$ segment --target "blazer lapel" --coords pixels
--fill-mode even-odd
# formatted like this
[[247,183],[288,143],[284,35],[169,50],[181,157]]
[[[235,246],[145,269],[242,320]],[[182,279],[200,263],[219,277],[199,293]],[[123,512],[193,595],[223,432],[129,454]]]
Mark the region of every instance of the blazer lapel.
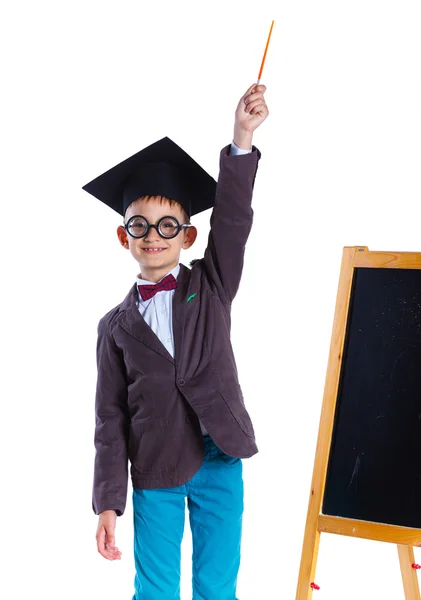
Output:
[[184,327],[187,305],[187,301],[190,285],[190,269],[180,263],[180,270],[177,279],[177,287],[174,294],[173,301],[173,328],[175,351],[175,357],[180,356],[184,337]]
[[137,303],[138,297],[137,286],[135,283],[121,305],[120,310],[121,315],[119,319],[120,326],[131,336],[174,364],[174,359],[161,342],[155,333],[144,320],[138,309]]

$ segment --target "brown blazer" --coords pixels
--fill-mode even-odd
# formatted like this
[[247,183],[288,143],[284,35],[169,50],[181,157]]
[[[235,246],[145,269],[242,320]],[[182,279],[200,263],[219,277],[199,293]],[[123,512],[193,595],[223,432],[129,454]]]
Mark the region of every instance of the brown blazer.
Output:
[[230,339],[230,314],[232,301],[238,289],[242,272],[245,247],[253,221],[252,194],[260,153],[256,148],[248,155],[230,156],[228,147],[221,150],[220,171],[207,248],[203,259],[196,261],[190,269],[181,264],[173,300],[173,321],[175,357],[171,356],[137,310],[138,291],[134,284],[124,301],[104,316],[98,324],[97,360],[98,372],[95,408],[96,419],[95,438],[96,455],[94,469],[93,508],[96,514],[112,508],[120,515],[124,512],[127,495],[129,459],[133,487],[147,489],[180,486],[190,480],[199,469],[204,459],[204,445],[198,417],[200,418],[217,446],[228,455],[246,459],[257,453],[253,427],[245,407]]

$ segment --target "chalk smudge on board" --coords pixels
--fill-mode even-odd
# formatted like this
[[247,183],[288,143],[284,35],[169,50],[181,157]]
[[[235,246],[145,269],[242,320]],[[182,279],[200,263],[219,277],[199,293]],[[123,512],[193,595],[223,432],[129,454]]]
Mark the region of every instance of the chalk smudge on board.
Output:
[[395,361],[394,362],[391,372],[390,379],[391,381],[393,378],[394,372],[398,362],[403,355],[405,351],[405,347],[399,354]]
[[349,491],[354,480],[355,478],[356,482],[356,489],[357,487],[357,481],[359,469],[360,468],[361,458],[360,454],[359,454],[356,459],[355,465],[354,468],[348,487],[348,491]]

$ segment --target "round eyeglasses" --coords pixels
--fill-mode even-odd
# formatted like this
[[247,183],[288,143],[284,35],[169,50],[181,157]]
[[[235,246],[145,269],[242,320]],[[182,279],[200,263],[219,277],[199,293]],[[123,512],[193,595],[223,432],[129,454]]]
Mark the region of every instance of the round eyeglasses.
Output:
[[169,216],[165,216],[160,219],[157,224],[150,224],[147,219],[139,215],[135,215],[129,219],[129,220],[124,226],[129,235],[135,238],[140,238],[145,237],[151,228],[155,228],[161,237],[168,239],[176,237],[181,230],[192,226],[189,224],[180,224],[176,218]]

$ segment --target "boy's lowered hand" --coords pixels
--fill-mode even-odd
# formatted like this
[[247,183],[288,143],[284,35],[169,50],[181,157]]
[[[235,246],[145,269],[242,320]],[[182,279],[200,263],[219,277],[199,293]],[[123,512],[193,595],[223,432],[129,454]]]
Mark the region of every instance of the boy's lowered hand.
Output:
[[119,560],[122,554],[114,544],[115,542],[115,531],[117,516],[114,510],[107,510],[100,513],[96,537],[98,552],[105,558],[109,560]]
[[266,86],[253,84],[241,98],[237,107],[235,115],[234,138],[234,142],[239,148],[246,149],[251,149],[253,133],[256,128],[260,126],[267,117],[269,113],[264,97]]

